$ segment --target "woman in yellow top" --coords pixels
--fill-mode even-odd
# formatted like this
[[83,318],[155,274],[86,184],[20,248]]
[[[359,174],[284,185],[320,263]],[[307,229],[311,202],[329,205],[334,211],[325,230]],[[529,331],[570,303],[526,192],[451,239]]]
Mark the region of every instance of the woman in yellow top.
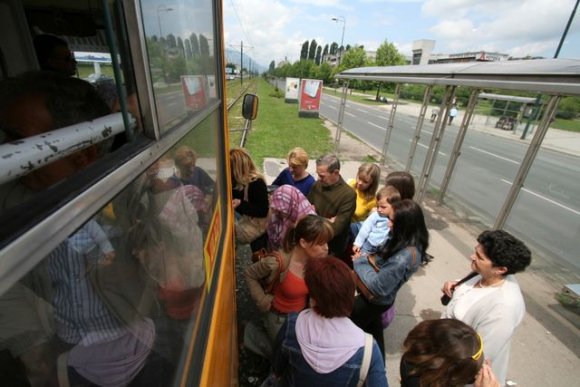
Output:
[[372,211],[376,208],[376,200],[375,196],[378,188],[380,177],[380,169],[376,164],[370,163],[362,163],[359,168],[355,179],[350,179],[348,183],[355,191],[357,195],[356,200],[356,209],[351,221],[351,231],[353,238],[355,238],[363,223],[370,213]]

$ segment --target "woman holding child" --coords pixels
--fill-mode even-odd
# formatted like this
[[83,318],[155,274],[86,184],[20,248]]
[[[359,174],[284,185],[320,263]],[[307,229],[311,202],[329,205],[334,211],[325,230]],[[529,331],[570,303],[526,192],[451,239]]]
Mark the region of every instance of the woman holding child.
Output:
[[381,323],[381,314],[391,307],[395,301],[398,290],[417,270],[420,265],[427,262],[426,250],[429,244],[429,237],[425,222],[423,213],[419,205],[408,199],[392,204],[393,212],[389,222],[391,238],[388,242],[379,248],[375,266],[368,260],[369,256],[360,255],[353,257],[353,263],[354,269],[360,279],[372,293],[370,299],[360,294],[356,297],[354,310],[351,316],[354,323],[367,332],[372,334],[377,341],[384,357],[384,346],[383,329]]

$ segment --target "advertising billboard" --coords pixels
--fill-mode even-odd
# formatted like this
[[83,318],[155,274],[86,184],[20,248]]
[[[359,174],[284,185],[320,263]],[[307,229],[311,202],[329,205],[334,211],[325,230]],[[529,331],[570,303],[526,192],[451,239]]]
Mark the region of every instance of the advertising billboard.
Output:
[[182,75],[181,77],[182,89],[185,105],[187,109],[194,112],[202,109],[206,104],[206,97],[207,81],[205,77],[201,75]]
[[323,84],[321,80],[305,79],[301,80],[300,89],[299,117],[319,117],[320,104],[320,100],[322,91],[322,84]]
[[300,79],[298,78],[286,78],[285,98],[285,102],[288,103],[296,103],[298,102],[299,94],[299,89]]

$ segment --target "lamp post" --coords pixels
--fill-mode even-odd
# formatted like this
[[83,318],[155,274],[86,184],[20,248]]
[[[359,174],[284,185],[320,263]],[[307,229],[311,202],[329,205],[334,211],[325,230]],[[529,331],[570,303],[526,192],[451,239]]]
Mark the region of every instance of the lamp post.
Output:
[[335,17],[331,19],[337,23],[340,22],[343,24],[342,29],[341,44],[339,48],[340,52],[338,59],[338,66],[340,66],[343,49],[344,36],[345,30],[346,21],[344,17],[342,16],[338,16],[340,17]]
[[159,41],[161,50],[163,79],[166,84],[167,84],[166,72],[165,66],[166,62],[165,57],[165,50],[164,43],[162,40],[163,36],[160,16],[160,12],[164,12],[169,13],[167,12],[173,11],[173,8],[165,6],[166,5],[159,5],[157,8],[157,16],[159,31]]

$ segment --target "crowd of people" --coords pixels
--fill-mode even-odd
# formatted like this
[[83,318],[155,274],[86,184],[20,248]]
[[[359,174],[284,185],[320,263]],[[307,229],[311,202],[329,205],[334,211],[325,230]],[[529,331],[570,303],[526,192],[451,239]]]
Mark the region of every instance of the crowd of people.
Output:
[[[298,147],[288,152],[287,165],[270,188],[246,149],[234,148],[229,153],[236,240],[250,244],[255,262],[246,268],[245,275],[252,299],[263,316],[245,326],[244,346],[271,361],[272,371],[264,385],[386,386],[384,328],[386,314],[393,313],[397,294],[418,269],[429,262],[429,233],[421,206],[413,201],[415,186],[412,175],[398,170],[387,175],[381,188],[381,169],[373,163],[362,163],[353,181],[344,181],[338,156],[328,153],[316,158],[316,179],[307,172],[309,160],[305,150]],[[121,386],[139,379],[152,386],[175,369],[187,326],[194,313],[205,278],[202,247],[209,220],[215,182],[197,163],[197,154],[189,145],[181,144],[149,167],[126,191],[57,246],[38,268],[0,297],[0,317],[0,348],[22,363],[32,385],[61,381],[60,361],[71,384]],[[410,331],[403,346],[400,374],[402,386],[458,386],[472,383],[478,387],[494,387],[506,384],[511,339],[525,312],[523,297],[515,276],[531,263],[531,253],[523,243],[502,229],[480,233],[471,260],[470,274],[463,280],[450,280],[440,289],[449,300],[442,319],[423,321]],[[73,77],[75,61],[65,44],[53,40],[54,48],[43,54],[48,59],[40,61],[44,70],[0,82],[1,144],[109,114],[113,108],[93,86]],[[0,186],[0,214],[89,168],[107,150],[91,146]],[[149,305],[148,310],[134,310],[115,303],[116,296],[104,286],[114,280],[117,267],[127,277],[128,263],[138,265],[143,287],[128,289],[127,296],[136,295],[133,305]],[[48,304],[55,323],[47,331],[37,304]],[[149,361],[168,371],[154,376],[143,366]],[[38,38],[37,50],[49,44]]]
[[[316,161],[316,179],[307,173],[308,157],[303,148],[295,148],[288,153],[288,166],[273,182],[284,184],[267,187],[264,177],[256,173],[249,184],[261,185],[260,215],[268,221],[260,237],[262,249],[245,271],[250,293],[264,317],[246,324],[243,343],[245,348],[271,361],[271,373],[262,386],[297,386],[301,385],[386,386],[384,331],[388,314],[392,317],[397,293],[420,267],[428,264],[432,257],[429,253],[429,233],[421,206],[413,201],[415,186],[413,176],[403,170],[389,173],[381,187],[380,167],[372,163],[361,163],[355,178],[346,182],[340,174],[340,160],[333,154],[321,155]],[[482,232],[471,258],[471,273],[468,279],[447,281],[441,290],[449,302],[441,319],[423,321],[410,331],[404,342],[400,373],[401,386],[458,386],[472,384],[478,387],[493,387],[505,385],[511,339],[524,314],[525,306],[514,274],[525,269],[531,262],[531,253],[523,243],[504,230]],[[235,187],[233,207],[238,209],[241,187]],[[308,188],[303,185],[304,179],[315,180]],[[232,158],[232,170],[239,168]],[[263,195],[269,191],[269,199]]]

